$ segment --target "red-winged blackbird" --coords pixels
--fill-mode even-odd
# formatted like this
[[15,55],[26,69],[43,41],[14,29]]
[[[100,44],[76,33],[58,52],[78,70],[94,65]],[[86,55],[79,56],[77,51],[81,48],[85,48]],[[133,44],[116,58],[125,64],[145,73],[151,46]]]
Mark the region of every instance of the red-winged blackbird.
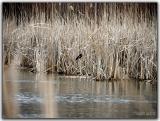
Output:
[[82,56],[82,54],[79,54],[76,58],[76,60],[80,59]]

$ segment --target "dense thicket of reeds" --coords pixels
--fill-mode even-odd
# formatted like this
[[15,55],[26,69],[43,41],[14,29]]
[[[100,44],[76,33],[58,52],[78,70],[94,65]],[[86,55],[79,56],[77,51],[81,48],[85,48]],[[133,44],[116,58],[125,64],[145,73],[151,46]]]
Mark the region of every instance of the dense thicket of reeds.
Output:
[[[157,65],[158,61],[157,56],[157,4],[155,3],[22,3],[3,3],[3,43],[4,47],[3,56],[4,64],[10,64],[14,60],[17,65],[29,68],[38,72],[60,72],[65,74],[78,75],[90,75],[99,80],[114,78],[119,79],[123,78],[123,75],[139,79],[157,79]],[[76,60],[76,58],[80,53],[82,57]]]

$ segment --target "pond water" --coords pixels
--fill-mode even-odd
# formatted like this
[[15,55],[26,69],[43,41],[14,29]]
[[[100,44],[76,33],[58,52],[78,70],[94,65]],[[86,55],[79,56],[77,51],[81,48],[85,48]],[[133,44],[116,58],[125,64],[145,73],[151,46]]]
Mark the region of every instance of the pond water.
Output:
[[95,81],[91,79],[87,78],[71,76],[65,76],[52,74],[48,75],[44,74],[37,74],[20,70],[18,70],[13,67],[7,68],[5,66],[3,73],[3,118],[157,118],[157,88],[149,83],[141,82],[130,80],[122,80],[110,82],[104,81]]

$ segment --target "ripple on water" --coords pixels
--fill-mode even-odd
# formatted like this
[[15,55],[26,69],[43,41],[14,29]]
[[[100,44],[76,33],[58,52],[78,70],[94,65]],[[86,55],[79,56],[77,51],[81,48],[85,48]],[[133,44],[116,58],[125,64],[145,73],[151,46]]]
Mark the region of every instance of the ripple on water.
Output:
[[38,102],[36,103],[42,103],[43,101],[41,97],[34,94],[31,93],[33,92],[29,92],[27,93],[20,93],[15,96],[15,99],[20,103],[29,103],[27,104],[32,103]]
[[23,113],[25,114],[18,114],[17,116],[20,118],[40,118],[44,117],[43,114],[29,114]]
[[[129,97],[131,98],[123,98],[125,97],[121,98],[120,97],[118,98],[113,96],[105,95],[95,96],[97,95],[81,94],[68,94],[66,95],[62,95],[53,97],[53,101],[56,100],[56,102],[60,102],[75,103],[84,103],[88,102],[93,103],[109,103],[107,102],[112,103],[158,103],[155,101],[150,101],[144,100],[140,98],[134,99],[136,98]],[[15,97],[18,102],[19,100],[19,103],[31,103],[35,102],[39,103],[43,103],[43,98],[34,94],[30,92],[26,93],[21,94],[23,93],[21,93],[17,95],[15,96],[17,97]]]
[[156,103],[156,101],[150,101],[139,99],[141,100],[137,99],[131,99],[133,98],[129,99],[121,98],[116,98],[112,96],[107,95],[95,96],[94,95],[92,96],[84,94],[85,95],[79,94],[70,94],[68,95],[60,96],[56,96],[57,103],[58,102],[63,102],[74,103],[81,102],[79,103],[88,102],[103,103],[109,103],[107,102],[114,103]]

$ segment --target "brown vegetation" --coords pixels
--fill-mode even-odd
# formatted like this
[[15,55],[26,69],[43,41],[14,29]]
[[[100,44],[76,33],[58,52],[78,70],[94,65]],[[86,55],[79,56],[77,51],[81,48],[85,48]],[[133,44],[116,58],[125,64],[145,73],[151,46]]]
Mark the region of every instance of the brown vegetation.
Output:
[[[17,65],[28,67],[31,71],[44,72],[55,72],[73,75],[86,75],[93,76],[95,79],[100,80],[115,78],[122,79],[125,74],[129,77],[140,79],[157,79],[157,4],[151,3],[73,3],[45,3],[31,3],[33,4],[25,3],[21,4],[11,3],[3,3],[3,49],[4,47],[3,59],[5,64],[10,64],[13,59],[14,59]],[[76,59],[80,54],[84,55],[80,59]]]

